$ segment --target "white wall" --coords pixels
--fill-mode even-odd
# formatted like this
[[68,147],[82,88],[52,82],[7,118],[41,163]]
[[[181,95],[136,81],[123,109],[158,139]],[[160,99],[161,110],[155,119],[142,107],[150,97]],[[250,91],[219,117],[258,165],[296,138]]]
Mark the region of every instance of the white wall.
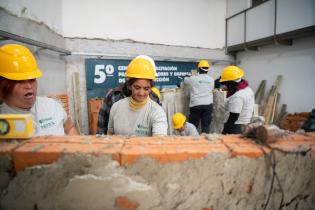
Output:
[[251,0],[226,0],[227,2],[227,17],[229,17],[248,8],[251,6]]
[[313,0],[278,0],[277,13],[278,11],[277,34],[282,33],[310,26],[315,25],[315,1]]
[[224,47],[225,33],[224,24],[226,13],[226,1],[220,0],[161,0],[157,1],[153,0],[135,0],[131,1],[117,0],[47,0],[43,1],[37,0],[0,0],[0,6],[11,12],[12,14],[30,19],[40,23],[42,22],[57,33],[67,37],[95,38],[119,40],[129,39],[140,42],[171,45],[198,47],[215,49]]
[[315,81],[315,37],[309,37],[309,38],[294,40],[293,42],[293,46],[288,46],[272,45],[264,47],[259,51],[252,51],[242,52],[237,54],[237,60],[241,62],[239,64],[246,72],[246,77],[254,91],[256,91],[262,79],[267,81],[266,95],[275,82],[277,75],[283,75],[283,81],[280,87],[280,105],[287,104],[289,112],[310,112],[315,106]]
[[[267,2],[260,5],[249,10],[248,11],[246,15],[246,40],[247,42],[263,38],[270,36],[274,34],[274,0],[271,0]],[[233,36],[233,34],[230,35]]]
[[0,0],[0,7],[2,7],[9,11],[13,14],[19,17],[24,17],[35,21],[40,23],[42,22],[57,33],[62,35],[62,13],[61,4],[62,0],[47,0],[43,1],[39,0]]
[[209,48],[223,48],[225,37],[225,24],[226,2],[222,0],[158,0],[134,0],[130,1],[118,0],[93,0],[89,1],[83,0],[63,0],[63,31],[65,37],[96,38],[119,40],[129,39],[134,41],[159,44],[186,46]]
[[[227,23],[227,38],[228,38],[227,42],[228,46],[249,42],[273,36],[275,32],[279,34],[308,27],[315,25],[315,0],[269,0],[264,3],[249,9],[242,13],[230,18]],[[245,6],[246,0],[235,0],[237,1],[227,0],[227,12],[233,14],[234,14],[233,10],[242,11],[241,6]],[[246,16],[246,28],[244,28],[245,24],[245,14]],[[243,38],[245,31],[246,33],[246,39]],[[275,4],[277,10],[275,15]],[[239,2],[239,4],[235,3]]]

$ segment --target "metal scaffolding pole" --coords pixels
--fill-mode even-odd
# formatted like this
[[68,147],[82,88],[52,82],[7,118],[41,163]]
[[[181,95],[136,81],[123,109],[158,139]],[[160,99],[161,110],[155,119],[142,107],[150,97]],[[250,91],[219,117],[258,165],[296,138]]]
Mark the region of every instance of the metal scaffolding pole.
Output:
[[14,34],[1,30],[0,31],[0,37],[1,37],[17,41],[23,43],[39,47],[45,49],[61,53],[64,55],[71,55],[71,52],[67,50],[51,45],[28,38],[24,37]]

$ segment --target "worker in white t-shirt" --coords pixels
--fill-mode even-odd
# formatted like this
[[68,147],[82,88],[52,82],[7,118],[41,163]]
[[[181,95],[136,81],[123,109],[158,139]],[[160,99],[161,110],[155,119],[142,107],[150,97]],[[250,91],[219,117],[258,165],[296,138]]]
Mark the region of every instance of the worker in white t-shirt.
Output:
[[188,122],[186,122],[186,116],[179,112],[180,113],[175,113],[172,118],[173,126],[175,130],[175,133],[180,135],[181,136],[199,136],[199,134],[195,126],[192,124]]
[[229,114],[228,118],[224,125],[223,134],[238,134],[242,132],[242,125],[247,125],[250,121],[253,115],[254,106],[255,100],[254,94],[247,81],[242,79],[244,75],[244,71],[240,68],[236,66],[228,66],[222,71],[221,76],[220,82],[227,87],[227,107]]
[[127,82],[127,88],[131,91],[131,95],[114,103],[110,111],[107,135],[150,136],[167,135],[167,131],[168,127],[166,115],[164,111],[160,105],[150,99],[149,94],[154,84],[153,80],[155,80],[156,73],[155,72],[155,62],[148,56],[142,55],[133,59],[129,64],[126,71]]
[[62,105],[53,99],[45,97],[37,97],[37,81],[36,79],[42,76],[42,72],[38,69],[36,61],[29,49],[24,46],[17,44],[6,44],[0,48],[0,95],[2,103],[0,106],[0,114],[31,114],[33,122],[33,126],[35,131],[35,135],[39,136],[44,135],[74,135],[78,133],[71,120],[67,115]]
[[210,66],[207,60],[201,60],[198,64],[198,74],[190,77],[185,77],[184,81],[184,85],[187,85],[189,90],[190,98],[189,106],[190,108],[189,122],[193,124],[197,129],[201,121],[201,133],[209,133],[209,126],[211,122],[212,118],[213,102],[213,94],[212,92],[214,88],[214,79],[208,75],[208,71]]

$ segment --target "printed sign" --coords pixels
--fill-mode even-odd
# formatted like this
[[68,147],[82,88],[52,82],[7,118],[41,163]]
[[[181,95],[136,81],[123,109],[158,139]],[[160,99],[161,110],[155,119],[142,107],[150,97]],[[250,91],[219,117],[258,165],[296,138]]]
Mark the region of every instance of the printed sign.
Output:
[[[125,73],[130,60],[103,59],[86,59],[85,62],[86,68],[86,72],[87,94],[88,99],[98,97],[103,98],[109,89],[114,88],[120,85],[125,82]],[[155,85],[161,88],[165,87],[174,86],[179,86],[181,82],[185,76],[190,76],[192,71],[197,68],[197,62],[186,62],[164,61],[156,61],[157,77],[155,81]]]

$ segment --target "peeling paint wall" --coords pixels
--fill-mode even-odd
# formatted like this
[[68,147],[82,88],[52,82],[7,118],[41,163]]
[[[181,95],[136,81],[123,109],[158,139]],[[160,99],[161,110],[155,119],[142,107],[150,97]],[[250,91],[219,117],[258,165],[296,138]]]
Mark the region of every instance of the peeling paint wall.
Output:
[[[64,93],[67,91],[66,86],[66,63],[63,57],[59,55],[59,53],[38,48],[30,45],[26,45],[34,54],[37,60],[37,63],[40,69],[43,73],[42,77],[38,79],[39,84],[38,95],[47,95],[60,93]],[[18,17],[5,9],[0,8],[0,30],[1,30],[38,41],[62,48],[65,48],[64,38],[57,34],[42,23],[38,23],[31,20],[27,18]],[[12,40],[5,40],[0,42],[0,46],[7,43],[17,43]]]
[[[0,7],[5,8],[13,14],[19,17],[28,19],[38,23],[43,23],[52,30],[61,35],[62,35],[62,0],[45,0],[45,4],[38,0],[29,0],[25,1],[17,0],[1,0]],[[11,28],[16,28],[15,26]]]

